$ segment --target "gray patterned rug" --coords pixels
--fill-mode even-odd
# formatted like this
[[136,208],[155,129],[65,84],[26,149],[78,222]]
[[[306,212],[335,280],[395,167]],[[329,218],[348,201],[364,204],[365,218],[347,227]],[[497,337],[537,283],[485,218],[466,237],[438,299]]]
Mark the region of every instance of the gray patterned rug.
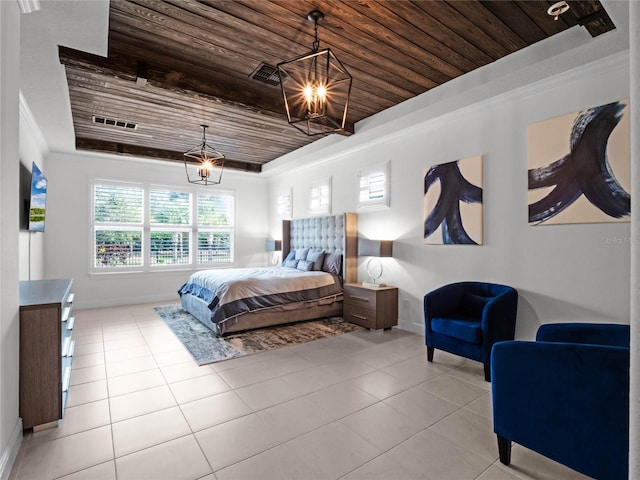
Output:
[[346,322],[340,317],[330,317],[322,319],[306,321],[230,334],[220,338],[212,331],[198,320],[179,306],[154,307],[157,313],[189,351],[199,366],[250,354],[294,345],[363,329],[363,327]]

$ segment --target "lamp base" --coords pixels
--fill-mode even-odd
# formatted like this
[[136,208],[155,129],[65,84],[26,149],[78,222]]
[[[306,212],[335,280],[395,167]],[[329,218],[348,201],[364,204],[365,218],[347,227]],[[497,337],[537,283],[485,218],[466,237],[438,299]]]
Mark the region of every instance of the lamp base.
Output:
[[384,283],[376,283],[366,282],[362,282],[362,286],[368,288],[376,289],[384,287],[388,286]]

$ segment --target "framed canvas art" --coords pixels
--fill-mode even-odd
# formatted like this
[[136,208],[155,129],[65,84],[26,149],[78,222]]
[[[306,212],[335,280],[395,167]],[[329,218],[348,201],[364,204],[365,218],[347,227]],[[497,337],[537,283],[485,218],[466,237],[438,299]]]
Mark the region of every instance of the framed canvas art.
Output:
[[483,243],[482,163],[482,155],[431,166],[424,171],[423,209],[424,213],[424,239],[426,244],[462,244],[479,245]]
[[630,222],[630,154],[628,100],[622,100],[533,124],[527,129],[528,161],[528,220],[530,225],[618,222]]

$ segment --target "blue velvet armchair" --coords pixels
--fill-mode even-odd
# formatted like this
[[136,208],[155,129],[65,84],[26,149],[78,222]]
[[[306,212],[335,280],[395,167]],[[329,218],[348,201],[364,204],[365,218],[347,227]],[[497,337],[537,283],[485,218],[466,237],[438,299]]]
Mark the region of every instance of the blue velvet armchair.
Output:
[[609,480],[627,480],[628,473],[630,329],[628,325],[571,323],[543,325],[539,328],[535,342],[511,341],[497,343],[492,350],[492,385],[494,430],[497,435],[500,462],[510,465],[512,441],[596,479]]
[[445,285],[425,295],[424,300],[425,339],[427,349],[427,360],[433,362],[435,348],[483,363],[485,380],[491,381],[491,349],[497,341],[514,340],[518,297],[517,291],[509,286],[484,282],[471,282],[467,281]]

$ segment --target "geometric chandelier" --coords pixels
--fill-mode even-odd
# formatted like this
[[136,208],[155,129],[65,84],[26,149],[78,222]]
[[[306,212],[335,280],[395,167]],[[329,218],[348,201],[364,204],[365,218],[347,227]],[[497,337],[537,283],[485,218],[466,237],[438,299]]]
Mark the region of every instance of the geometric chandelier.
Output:
[[287,61],[281,62],[277,66],[289,124],[310,136],[344,131],[348,109],[352,78],[346,69],[329,48],[319,51],[318,22],[324,18],[322,12],[315,10],[308,14],[307,18],[314,22],[315,36],[312,51]]
[[184,161],[187,178],[190,183],[207,186],[220,184],[224,165],[225,156],[206,143],[206,129],[209,126],[203,124],[203,138],[201,144],[184,153]]

